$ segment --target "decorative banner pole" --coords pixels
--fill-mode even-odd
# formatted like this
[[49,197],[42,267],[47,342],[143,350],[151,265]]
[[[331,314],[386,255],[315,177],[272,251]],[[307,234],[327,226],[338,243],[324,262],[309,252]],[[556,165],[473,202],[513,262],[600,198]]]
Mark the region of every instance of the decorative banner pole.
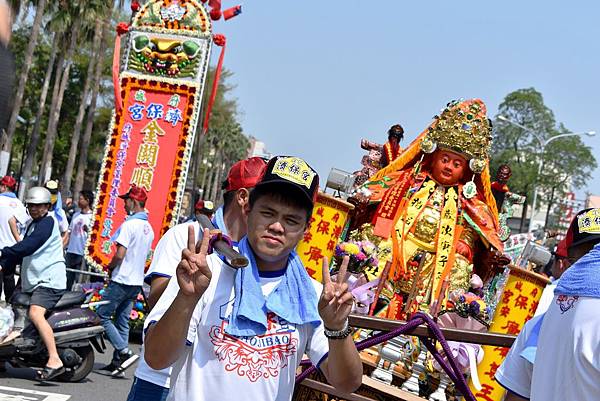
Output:
[[348,214],[355,206],[343,200],[321,192],[319,192],[309,224],[309,228],[305,234],[303,239],[299,243],[296,250],[310,276],[318,281],[322,281],[322,260],[325,255],[331,263],[334,254],[335,248],[339,241],[343,238],[348,227]]
[[[511,265],[509,275],[499,302],[498,302],[489,332],[518,335],[526,321],[532,318],[536,310],[544,288],[550,282],[546,277]],[[477,370],[481,385],[481,390],[477,390],[471,381],[468,383],[477,400],[502,401],[505,391],[494,378],[495,373],[507,355],[509,348],[497,347],[487,345],[483,346],[484,352],[483,360],[479,364]]]
[[194,0],[150,0],[142,8],[138,6],[131,25],[118,24],[118,35],[128,34],[124,56],[125,64],[123,69],[119,68],[120,37],[116,39],[113,70],[115,87],[115,111],[111,124],[98,184],[93,227],[90,233],[86,250],[86,260],[98,269],[105,269],[115,250],[111,237],[127,216],[118,195],[126,192],[132,184],[142,187],[150,193],[145,206],[149,213],[149,221],[155,232],[154,246],[168,228],[175,224],[184,190],[189,162],[199,117],[201,100],[206,78],[212,39],[210,17],[201,3]]

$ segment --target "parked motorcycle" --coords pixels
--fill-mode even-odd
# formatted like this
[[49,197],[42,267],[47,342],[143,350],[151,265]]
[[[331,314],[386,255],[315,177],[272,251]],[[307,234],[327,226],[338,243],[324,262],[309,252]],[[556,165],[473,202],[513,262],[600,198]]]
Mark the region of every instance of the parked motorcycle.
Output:
[[[57,349],[66,371],[55,379],[62,381],[75,382],[83,380],[93,369],[95,356],[94,350],[104,354],[106,347],[102,334],[104,330],[97,315],[86,301],[87,295],[81,292],[66,292],[60,299],[52,310],[47,311],[46,318],[54,332]],[[4,344],[0,344],[0,363],[9,362],[12,366],[40,369],[44,367],[48,357],[47,351],[34,325],[28,320],[27,313],[30,300],[28,294],[17,293],[10,299],[15,315],[15,329],[23,328],[20,336]]]

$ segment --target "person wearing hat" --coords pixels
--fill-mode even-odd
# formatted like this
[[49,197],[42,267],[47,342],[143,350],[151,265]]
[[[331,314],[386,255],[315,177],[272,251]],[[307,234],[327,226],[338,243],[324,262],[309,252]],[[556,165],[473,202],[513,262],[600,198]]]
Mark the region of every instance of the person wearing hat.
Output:
[[57,180],[50,180],[45,183],[44,187],[51,193],[51,206],[48,214],[57,220],[59,224],[59,228],[61,235],[63,239],[63,246],[66,247],[68,243],[68,236],[67,236],[69,224],[65,211],[62,208],[62,199],[59,190],[59,184]]
[[194,208],[194,212],[197,219],[198,214],[199,215],[204,215],[208,217],[210,219],[212,219],[214,212],[214,206],[213,202],[200,199],[196,203]]
[[188,228],[188,244],[177,267],[176,280],[171,280],[163,295],[148,316],[145,325],[146,333],[144,357],[152,368],[161,369],[173,365],[171,390],[167,399],[192,401],[222,399],[231,400],[241,397],[251,400],[290,400],[294,389],[295,372],[304,354],[323,372],[329,382],[341,392],[351,392],[361,385],[362,363],[352,339],[348,319],[354,300],[345,281],[348,258],[340,265],[339,280],[331,281],[327,259],[323,261],[323,285],[310,278],[295,250],[308,225],[318,188],[319,175],[303,160],[297,157],[279,156],[270,160],[263,176],[251,193],[246,209],[248,233],[238,244],[239,251],[251,262],[246,268],[236,269],[229,266],[216,254],[207,255],[210,231],[204,230],[201,241],[197,243],[193,225]]
[[[231,168],[223,184],[223,205],[217,209],[213,216],[213,223],[221,232],[232,240],[234,245],[245,235],[247,230],[245,209],[249,199],[250,192],[262,175],[266,163],[262,158],[254,157],[236,162]],[[170,279],[175,273],[175,269],[180,260],[182,252],[187,246],[188,228],[193,226],[197,242],[201,235],[201,228],[197,221],[189,221],[170,228],[161,238],[156,247],[151,264],[146,274],[145,281],[150,284],[150,292],[148,302],[150,309],[154,306],[163,293]],[[136,370],[133,384],[127,401],[160,401],[165,400],[169,391],[171,368],[159,370],[151,369],[142,356]],[[204,210],[208,205],[204,200]],[[195,207],[200,206],[198,201]]]
[[[0,249],[13,245],[21,239],[20,229],[26,225],[30,219],[24,206],[16,196],[14,192],[16,185],[16,180],[11,176],[6,175],[0,181]],[[15,288],[15,281],[14,274],[8,272],[0,273],[1,278],[0,283],[0,295],[4,289],[4,297],[6,301],[10,300]]]
[[394,124],[388,131],[388,141],[384,144],[383,149],[381,160],[381,166],[382,168],[387,166],[399,156],[402,151],[402,149],[399,144],[403,137],[404,131],[403,127],[399,124]]
[[[563,271],[554,289],[554,297],[548,305],[540,305],[545,311],[527,322],[518,336],[504,361],[495,374],[496,380],[509,391],[504,401],[539,400],[562,400],[577,401],[596,400],[600,391],[600,362],[597,358],[600,344],[600,316],[596,313],[600,308],[600,208],[581,210],[571,223],[565,239],[558,245],[556,255],[562,259],[566,248],[566,261],[573,264]],[[538,348],[545,352],[537,352]]]
[[62,242],[57,223],[48,213],[51,201],[51,196],[48,190],[42,187],[33,187],[28,192],[26,198],[26,205],[32,220],[27,227],[23,240],[10,247],[5,247],[1,249],[0,264],[2,271],[14,272],[16,265],[21,264],[20,280],[22,292],[30,295],[30,305],[28,313],[29,318],[38,331],[43,342],[46,347],[49,357],[45,367],[38,372],[38,379],[47,380],[57,377],[65,371],[63,364],[57,352],[53,331],[45,318],[46,311],[54,307],[66,290],[66,277],[65,262],[63,254]]
[[154,237],[154,232],[148,221],[148,215],[144,208],[148,196],[146,191],[140,187],[132,185],[128,192],[119,196],[124,202],[124,206],[128,216],[110,239],[116,244],[116,251],[111,261],[107,267],[110,279],[102,299],[111,302],[98,307],[97,311],[108,339],[114,348],[113,359],[103,370],[111,371],[113,375],[118,375],[139,358],[129,347],[129,319],[133,303],[142,288],[144,277],[144,271]]

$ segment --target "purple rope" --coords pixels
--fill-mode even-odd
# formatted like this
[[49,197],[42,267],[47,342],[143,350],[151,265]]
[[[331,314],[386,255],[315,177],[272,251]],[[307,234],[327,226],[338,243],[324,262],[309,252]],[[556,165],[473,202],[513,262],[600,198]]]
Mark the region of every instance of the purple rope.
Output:
[[231,239],[226,235],[225,235],[221,233],[212,236],[209,241],[208,254],[212,254],[214,251],[214,245],[217,241],[221,240],[225,242],[231,247],[233,247],[233,243]]
[[[423,319],[417,319],[413,318],[404,325],[400,326],[389,332],[379,334],[356,343],[356,347],[358,351],[374,346],[398,336],[410,332],[423,323]],[[314,365],[305,370],[296,377],[296,384],[300,383],[317,369]]]
[[[440,329],[431,317],[421,312],[416,312],[407,323],[389,332],[379,334],[356,343],[357,350],[360,351],[390,340],[395,337],[412,331],[421,324],[425,324],[430,328],[433,333],[433,337],[440,343],[447,359],[444,359],[429,338],[421,340],[430,352],[434,358],[454,383],[467,401],[476,401],[476,400],[469,388],[461,371],[458,367],[453,357],[450,349]],[[296,377],[296,384],[300,383],[317,369],[315,366],[311,366]],[[310,361],[301,361],[302,366],[309,365]]]

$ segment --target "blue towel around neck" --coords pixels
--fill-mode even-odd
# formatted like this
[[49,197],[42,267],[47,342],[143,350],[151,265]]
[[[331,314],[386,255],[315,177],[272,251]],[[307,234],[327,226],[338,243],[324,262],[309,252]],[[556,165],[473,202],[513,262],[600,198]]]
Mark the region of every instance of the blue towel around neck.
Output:
[[600,298],[600,243],[593,246],[595,247],[582,257],[568,269],[563,273],[555,290],[555,294],[571,296],[580,296],[596,298]]
[[290,254],[285,272],[281,281],[268,297],[264,297],[261,288],[258,269],[254,254],[246,236],[239,243],[239,251],[249,259],[250,263],[249,267],[237,269],[234,283],[235,297],[232,311],[229,319],[229,323],[225,330],[228,334],[239,337],[245,337],[265,334],[267,329],[267,312],[273,312],[279,317],[292,324],[301,325],[309,323],[316,327],[321,323],[317,308],[318,297],[310,278],[298,256],[295,251]]
[[[142,212],[138,212],[131,215],[126,218],[125,221],[136,219],[147,221],[148,221],[148,216],[147,212],[143,211]],[[118,237],[120,233],[122,226],[122,224],[111,237],[110,239],[111,241],[115,241]]]
[[1,193],[0,192],[0,196],[3,196],[11,198],[17,198],[16,194],[12,192],[8,191],[7,192]]

